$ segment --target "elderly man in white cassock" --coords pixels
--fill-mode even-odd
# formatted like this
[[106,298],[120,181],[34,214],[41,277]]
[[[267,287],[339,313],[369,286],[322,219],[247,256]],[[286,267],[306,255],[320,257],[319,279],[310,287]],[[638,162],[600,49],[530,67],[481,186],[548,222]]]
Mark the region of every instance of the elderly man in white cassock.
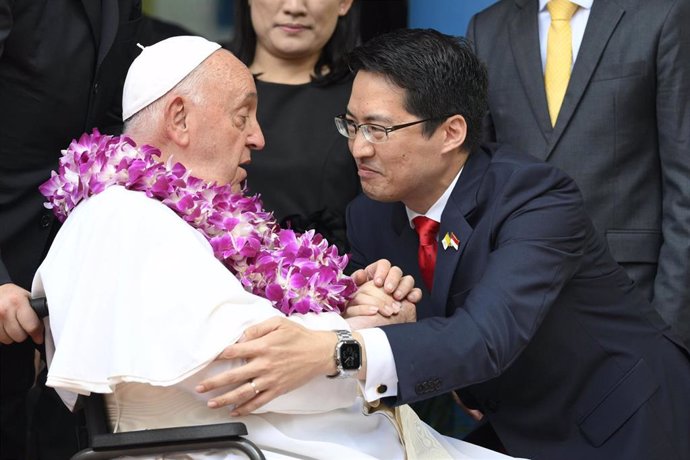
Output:
[[[438,434],[420,421],[408,407],[375,410],[361,399],[357,378],[317,378],[263,407],[260,412],[241,417],[208,406],[215,394],[199,394],[197,386],[204,378],[241,364],[236,360],[214,360],[224,348],[240,339],[245,329],[270,317],[292,313],[290,318],[310,329],[323,330],[322,338],[340,350],[352,343],[351,326],[328,301],[377,304],[388,310],[394,301],[369,281],[354,294],[354,284],[342,274],[344,262],[313,234],[304,238],[275,228],[256,200],[229,193],[247,174],[238,166],[250,160],[250,151],[262,149],[265,141],[256,120],[257,98],[253,77],[241,62],[218,45],[198,37],[175,37],[146,48],[131,66],[124,86],[123,105],[126,138],[86,134],[64,151],[61,169],[41,188],[58,217],[67,218],[34,280],[33,296],[47,296],[50,307],[47,341],[50,361],[47,384],[58,389],[65,403],[72,408],[77,394],[104,393],[112,430],[120,431],[238,421],[247,424],[250,439],[262,449],[267,458],[508,458]],[[332,357],[314,356],[312,360],[334,359],[333,374],[356,377],[359,361],[353,370]],[[264,391],[258,378],[242,385],[251,393]],[[391,321],[414,320],[414,314],[404,307]],[[228,452],[203,453],[204,458],[228,458]]]

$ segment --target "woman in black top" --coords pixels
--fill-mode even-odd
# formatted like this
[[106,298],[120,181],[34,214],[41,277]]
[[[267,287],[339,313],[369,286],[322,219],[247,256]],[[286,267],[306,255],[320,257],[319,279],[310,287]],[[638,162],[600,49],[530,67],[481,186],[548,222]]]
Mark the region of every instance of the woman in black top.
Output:
[[259,103],[257,116],[266,141],[266,148],[252,155],[252,163],[247,167],[249,192],[261,194],[266,209],[271,210],[282,224],[300,230],[315,228],[343,251],[347,250],[344,213],[347,205],[359,192],[359,182],[355,164],[349,152],[346,139],[339,135],[334,125],[333,117],[344,112],[350,95],[351,77],[343,58],[359,41],[358,13],[352,10],[353,0],[333,0],[290,2],[279,0],[236,1],[236,19],[235,36],[230,48],[255,74]]

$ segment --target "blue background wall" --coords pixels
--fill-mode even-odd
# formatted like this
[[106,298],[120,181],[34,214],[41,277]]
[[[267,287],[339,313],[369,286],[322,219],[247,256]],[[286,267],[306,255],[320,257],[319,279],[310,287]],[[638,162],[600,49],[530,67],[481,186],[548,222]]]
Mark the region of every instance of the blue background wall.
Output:
[[409,0],[409,8],[408,17],[409,27],[414,28],[433,28],[447,34],[456,35],[464,35],[471,16],[475,13],[494,3],[495,0]]

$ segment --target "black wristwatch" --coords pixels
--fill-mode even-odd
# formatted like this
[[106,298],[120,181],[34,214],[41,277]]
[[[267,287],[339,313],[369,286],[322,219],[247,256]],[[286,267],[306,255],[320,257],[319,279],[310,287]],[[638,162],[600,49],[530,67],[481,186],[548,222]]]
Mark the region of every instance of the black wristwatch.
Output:
[[361,367],[361,345],[353,337],[350,331],[344,330],[336,330],[338,341],[335,348],[334,357],[337,370],[337,373],[327,377],[332,378],[338,378],[355,377],[358,373]]

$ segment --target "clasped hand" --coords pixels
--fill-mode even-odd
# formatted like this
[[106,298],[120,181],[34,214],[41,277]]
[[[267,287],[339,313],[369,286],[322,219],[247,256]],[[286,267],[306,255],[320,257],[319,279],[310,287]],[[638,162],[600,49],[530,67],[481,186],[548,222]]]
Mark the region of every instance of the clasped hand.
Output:
[[421,290],[414,287],[414,279],[411,275],[404,276],[400,267],[391,266],[389,261],[383,259],[355,272],[352,277],[359,288],[355,296],[349,304],[344,316],[353,330],[371,327],[376,327],[388,324],[416,321],[416,309],[415,304],[421,300]]

